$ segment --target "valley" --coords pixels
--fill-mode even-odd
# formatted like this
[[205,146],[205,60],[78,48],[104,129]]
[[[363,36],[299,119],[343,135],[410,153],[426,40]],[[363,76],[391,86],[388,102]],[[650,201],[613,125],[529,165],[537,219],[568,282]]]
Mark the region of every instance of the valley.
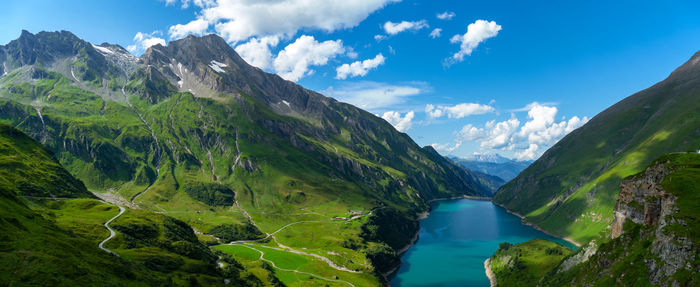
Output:
[[138,58],[119,45],[89,43],[67,31],[30,33],[24,30],[19,38],[0,47],[4,73],[0,78],[0,267],[0,285],[84,285],[100,280],[104,285],[165,286],[364,286],[487,285],[490,279],[505,286],[599,286],[651,284],[697,284],[697,158],[700,141],[700,52],[665,80],[615,104],[561,139],[534,162],[495,159],[478,161],[444,157],[432,146],[419,147],[410,137],[379,116],[315,92],[248,64],[224,39],[216,35],[192,36],[151,46]]

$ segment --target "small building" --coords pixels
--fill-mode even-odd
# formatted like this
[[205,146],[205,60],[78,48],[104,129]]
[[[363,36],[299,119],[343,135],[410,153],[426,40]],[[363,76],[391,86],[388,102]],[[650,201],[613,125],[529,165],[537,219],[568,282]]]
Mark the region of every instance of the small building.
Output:
[[347,218],[345,217],[334,217],[333,220],[347,220]]
[[353,214],[357,215],[358,214],[364,214],[364,211],[362,210],[350,210],[350,213]]

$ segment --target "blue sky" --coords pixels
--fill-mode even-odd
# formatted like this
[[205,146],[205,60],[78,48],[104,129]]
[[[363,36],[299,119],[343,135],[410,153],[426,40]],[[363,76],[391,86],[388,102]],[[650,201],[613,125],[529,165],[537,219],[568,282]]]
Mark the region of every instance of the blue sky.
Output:
[[[23,28],[34,33],[44,30],[67,30],[92,43],[111,42],[130,48],[139,56],[145,44],[168,42],[188,34],[216,33],[223,36],[244,58],[268,71],[277,73],[306,87],[357,105],[385,118],[421,145],[433,144],[443,154],[466,156],[475,153],[496,153],[521,159],[534,159],[568,132],[616,102],[661,80],[700,49],[700,1],[539,1],[466,1],[320,0],[316,2],[297,0],[256,1],[244,0],[179,0],[63,1],[6,1],[0,15],[0,43],[6,43],[18,37]],[[461,50],[463,58],[460,62],[452,57]]]

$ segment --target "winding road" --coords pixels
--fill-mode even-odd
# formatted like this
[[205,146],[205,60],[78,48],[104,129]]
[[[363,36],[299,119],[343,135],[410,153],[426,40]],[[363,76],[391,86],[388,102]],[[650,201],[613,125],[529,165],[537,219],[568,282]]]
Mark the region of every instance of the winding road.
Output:
[[110,231],[110,234],[108,238],[99,243],[98,247],[103,250],[116,256],[118,257],[120,256],[116,253],[102,246],[104,245],[104,244],[113,238],[116,234],[116,232],[108,225],[115,220],[124,213],[126,209],[122,206],[118,206],[120,210],[119,214],[118,214],[106,222],[105,222],[104,226]]

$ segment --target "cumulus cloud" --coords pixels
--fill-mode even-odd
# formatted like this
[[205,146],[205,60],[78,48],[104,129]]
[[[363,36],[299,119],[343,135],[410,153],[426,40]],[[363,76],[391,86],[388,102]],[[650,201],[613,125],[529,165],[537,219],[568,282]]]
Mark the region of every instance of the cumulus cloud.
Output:
[[[535,102],[528,105],[528,119],[521,127],[521,122],[513,113],[509,120],[498,122],[494,120],[488,122],[482,127],[477,127],[471,124],[464,125],[461,130],[457,131],[455,141],[460,144],[464,142],[478,142],[483,150],[517,150],[514,154],[518,160],[524,160],[537,159],[545,149],[554,144],[567,134],[586,123],[588,118],[575,116],[567,120],[555,121],[558,111],[557,107],[543,105]],[[439,117],[438,113],[439,109],[426,107],[426,111],[430,110],[430,112]]]
[[488,39],[497,36],[498,32],[503,28],[494,21],[478,20],[468,25],[466,34],[460,35],[455,35],[450,39],[451,43],[460,43],[460,50],[448,59],[447,63],[454,63],[463,61],[464,57],[472,54],[473,50],[477,48],[479,44]]
[[376,35],[373,38],[376,40],[374,41],[380,42],[385,39],[386,39],[386,36],[384,35],[378,35],[380,34]]
[[340,101],[348,103],[364,109],[379,109],[397,105],[402,103],[408,98],[419,94],[429,89],[425,83],[412,83],[395,85],[377,82],[364,81],[362,82],[348,83],[338,89],[331,87],[321,92],[328,96],[330,96]]
[[576,115],[567,121],[555,122],[555,117],[558,111],[556,107],[550,106],[546,106],[536,103],[532,103],[528,112],[528,120],[518,133],[519,137],[527,139],[528,143],[533,143],[539,145],[553,144],[565,135],[589,121],[587,117],[580,118]]
[[461,146],[462,142],[458,142],[452,145],[448,144],[433,143],[429,145],[439,152],[443,152],[450,153],[454,151]]
[[171,40],[176,39],[182,38],[190,34],[195,35],[201,35],[205,33],[209,26],[209,24],[206,20],[202,19],[197,19],[185,24],[178,24],[170,27],[168,33]]
[[[191,4],[201,8],[198,18],[204,20],[229,42],[244,41],[251,37],[278,36],[293,37],[300,29],[317,29],[331,32],[340,29],[355,27],[371,13],[397,0],[359,0],[355,1],[337,0],[314,1],[300,0],[255,1],[245,0],[182,0],[183,6],[187,7]],[[176,2],[173,0],[165,0],[169,3]]]
[[402,117],[400,113],[395,111],[386,111],[382,116],[382,118],[394,126],[397,131],[403,132],[407,132],[411,128],[412,124],[412,120],[415,114],[413,111],[409,111]]
[[441,20],[450,20],[457,15],[453,12],[449,11],[445,11],[445,12],[437,14],[436,17]]
[[385,62],[385,57],[381,54],[379,54],[372,59],[368,59],[363,61],[356,61],[350,64],[344,64],[340,66],[336,69],[337,74],[336,79],[345,79],[349,77],[360,76],[364,76],[372,69],[376,68],[381,65]]
[[514,156],[515,155],[516,159],[521,161],[524,160],[530,160],[534,159],[538,157],[538,155],[537,151],[539,147],[537,144],[531,143],[528,148],[524,150],[519,152],[515,152]]
[[442,29],[440,28],[434,28],[429,35],[432,39],[438,38],[442,35],[441,34]]
[[127,46],[127,50],[134,54],[141,54],[150,47],[158,44],[167,45],[164,39],[159,37],[162,33],[159,31],[155,31],[149,34],[139,32],[133,37],[134,44]]
[[472,115],[476,115],[483,114],[495,111],[495,110],[492,106],[474,103],[462,103],[452,106],[437,106],[430,104],[426,105],[425,111],[429,118],[437,118],[441,117],[445,115],[449,118],[457,119],[466,117]]
[[247,42],[236,47],[235,50],[245,61],[254,66],[263,69],[268,69],[272,67],[273,55],[270,48],[278,45],[279,41],[279,37],[275,36],[266,36],[268,37],[256,38],[252,38]]
[[322,42],[316,41],[313,36],[301,35],[295,42],[290,44],[283,49],[273,61],[274,70],[282,77],[291,81],[297,81],[303,76],[312,74],[314,71],[309,67],[323,65],[327,64],[328,60],[340,54],[344,53],[344,48],[341,40],[330,40]]
[[414,31],[429,27],[426,20],[422,20],[418,21],[403,21],[396,23],[389,21],[386,22],[383,27],[385,32],[389,35],[395,35],[401,32],[412,30]]

